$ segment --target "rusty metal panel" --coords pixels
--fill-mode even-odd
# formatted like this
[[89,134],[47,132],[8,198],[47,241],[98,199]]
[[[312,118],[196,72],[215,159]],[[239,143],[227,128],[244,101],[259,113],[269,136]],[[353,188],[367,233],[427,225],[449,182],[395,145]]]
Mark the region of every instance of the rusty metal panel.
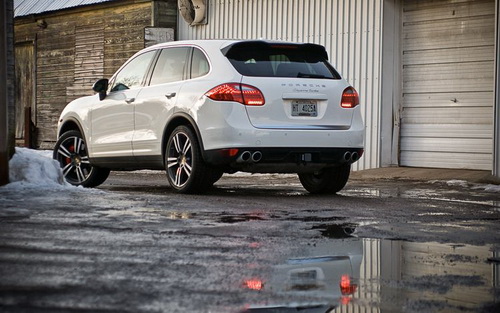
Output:
[[208,1],[208,16],[206,25],[190,26],[181,18],[178,19],[178,40],[197,39],[262,39],[317,43],[325,46],[328,52],[330,61],[359,92],[361,99],[363,117],[366,125],[365,156],[355,164],[354,169],[364,169],[380,167],[380,126],[381,53],[383,0],[216,0]]
[[60,0],[56,1],[50,0],[14,0],[14,11],[15,17],[30,15],[39,14],[52,11],[56,11],[64,9],[69,8],[88,5],[112,1],[116,0]]

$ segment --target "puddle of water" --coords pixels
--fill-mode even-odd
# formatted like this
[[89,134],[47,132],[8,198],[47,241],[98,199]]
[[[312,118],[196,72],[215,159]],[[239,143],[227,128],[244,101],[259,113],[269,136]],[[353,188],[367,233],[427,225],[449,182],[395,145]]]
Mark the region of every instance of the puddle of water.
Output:
[[325,224],[314,226],[313,225],[312,229],[319,229],[322,236],[329,238],[338,239],[348,238],[352,237],[355,230],[358,225],[353,223],[344,223],[342,224]]
[[301,216],[297,217],[287,217],[287,220],[299,221],[306,222],[329,222],[341,220],[345,220],[346,218],[347,217],[342,217],[332,216],[328,217],[308,216]]
[[252,221],[259,220],[266,220],[266,219],[260,216],[254,215],[248,215],[242,214],[240,215],[229,215],[221,217],[219,220],[220,223],[226,223],[231,224],[235,223]]
[[387,189],[368,187],[360,188],[344,189],[339,194],[346,196],[353,196],[371,198],[389,198],[396,197],[410,199],[421,199],[452,202],[470,204],[488,205],[494,207],[500,207],[500,201],[492,198],[496,197],[492,194],[486,199],[482,200],[468,199],[461,199],[455,196],[464,194],[453,190],[439,190],[424,188],[420,188],[405,190],[401,190],[397,188]]
[[185,221],[193,219],[197,214],[189,211],[179,211],[165,210],[160,208],[150,207],[134,207],[130,208],[111,208],[99,211],[99,214],[107,218],[116,218],[132,220],[136,222],[143,222],[147,223],[154,222],[159,222],[167,220],[174,221]]
[[494,247],[435,243],[422,243],[394,240],[366,239],[344,239],[324,242],[309,248],[304,255],[295,255],[273,268],[271,274],[261,278],[253,277],[243,283],[244,288],[257,293],[255,298],[260,299],[247,305],[241,312],[421,312],[480,311],[486,308],[487,312],[495,312],[500,306],[500,265],[499,261],[500,251],[492,251]]

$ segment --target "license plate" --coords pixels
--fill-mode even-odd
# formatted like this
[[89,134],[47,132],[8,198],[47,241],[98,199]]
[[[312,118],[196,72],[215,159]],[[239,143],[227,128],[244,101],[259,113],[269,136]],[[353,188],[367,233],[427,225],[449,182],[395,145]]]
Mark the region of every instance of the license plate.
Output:
[[317,102],[314,100],[293,100],[292,103],[292,116],[300,116],[313,117],[317,117],[318,113],[317,112]]
[[302,271],[297,271],[290,273],[290,280],[296,282],[305,282],[316,281],[317,279],[318,274],[316,270],[300,270]]

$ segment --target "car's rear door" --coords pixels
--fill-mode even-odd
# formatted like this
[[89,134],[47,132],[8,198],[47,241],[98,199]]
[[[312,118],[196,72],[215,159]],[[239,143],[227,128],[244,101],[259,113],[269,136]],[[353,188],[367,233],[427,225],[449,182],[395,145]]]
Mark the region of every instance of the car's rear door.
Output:
[[162,154],[161,148],[162,138],[166,123],[175,110],[175,106],[180,96],[180,90],[187,77],[187,70],[188,58],[190,55],[191,47],[184,46],[182,47],[171,47],[162,49],[153,70],[151,78],[148,86],[142,89],[135,104],[134,117],[134,121],[135,127],[132,141],[132,145],[135,157],[152,156],[158,156]]

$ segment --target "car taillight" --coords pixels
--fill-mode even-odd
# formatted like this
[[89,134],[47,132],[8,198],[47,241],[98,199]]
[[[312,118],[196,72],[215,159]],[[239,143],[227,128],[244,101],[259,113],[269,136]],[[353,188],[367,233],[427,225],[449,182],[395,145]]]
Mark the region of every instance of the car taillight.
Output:
[[353,283],[352,282],[351,277],[348,275],[342,275],[341,278],[340,284],[340,288],[342,295],[350,295],[354,294],[357,288],[357,285]]
[[352,87],[347,87],[343,92],[341,102],[341,107],[344,108],[353,108],[359,105],[359,96],[356,90]]
[[263,288],[263,282],[259,279],[249,279],[244,282],[245,287],[246,287],[253,290],[262,290]]
[[217,86],[213,88],[205,94],[209,98],[218,101],[233,101],[241,103],[245,105],[256,106],[261,106],[265,104],[265,99],[261,91],[255,87],[248,85],[237,83],[226,83]]

